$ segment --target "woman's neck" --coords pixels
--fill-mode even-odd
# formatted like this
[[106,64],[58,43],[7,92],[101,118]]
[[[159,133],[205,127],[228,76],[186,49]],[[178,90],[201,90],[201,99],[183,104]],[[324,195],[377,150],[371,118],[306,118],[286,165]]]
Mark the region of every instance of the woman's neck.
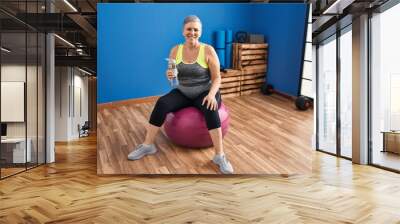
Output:
[[189,49],[191,50],[196,49],[200,46],[200,42],[196,41],[195,43],[185,42],[185,46]]

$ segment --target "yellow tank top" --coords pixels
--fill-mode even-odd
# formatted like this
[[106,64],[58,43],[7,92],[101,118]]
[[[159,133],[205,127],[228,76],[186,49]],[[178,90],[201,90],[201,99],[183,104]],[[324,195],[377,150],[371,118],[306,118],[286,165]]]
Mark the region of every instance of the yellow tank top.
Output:
[[179,85],[177,88],[187,97],[191,99],[194,99],[204,92],[209,90],[211,86],[211,78],[210,71],[206,62],[205,57],[205,45],[201,43],[197,59],[194,63],[184,63],[182,55],[183,49],[183,45],[179,45],[176,57],[176,61],[177,65]]
[[[195,63],[197,62],[200,66],[204,68],[208,68],[208,66],[206,62],[205,51],[205,45],[203,44],[201,44],[200,47],[197,59],[196,59]],[[176,58],[176,64],[183,63],[183,44],[180,44],[178,47]]]

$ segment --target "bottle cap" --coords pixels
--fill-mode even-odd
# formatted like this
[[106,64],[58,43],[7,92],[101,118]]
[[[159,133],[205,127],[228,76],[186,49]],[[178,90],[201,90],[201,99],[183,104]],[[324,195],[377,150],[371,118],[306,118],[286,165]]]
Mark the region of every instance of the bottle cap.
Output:
[[171,63],[176,63],[175,59],[165,58],[165,60]]

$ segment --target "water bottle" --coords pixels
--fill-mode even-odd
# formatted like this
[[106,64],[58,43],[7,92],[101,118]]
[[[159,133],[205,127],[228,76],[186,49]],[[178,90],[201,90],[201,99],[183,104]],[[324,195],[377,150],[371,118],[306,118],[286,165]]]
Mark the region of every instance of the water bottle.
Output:
[[166,59],[168,62],[168,69],[172,69],[174,76],[175,77],[171,79],[170,82],[171,87],[176,88],[179,86],[178,73],[178,71],[176,65],[176,61],[173,59],[166,58]]

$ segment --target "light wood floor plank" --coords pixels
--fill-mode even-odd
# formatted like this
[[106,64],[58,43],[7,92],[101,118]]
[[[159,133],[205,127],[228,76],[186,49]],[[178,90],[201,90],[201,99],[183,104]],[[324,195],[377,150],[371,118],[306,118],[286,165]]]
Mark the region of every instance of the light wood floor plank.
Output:
[[223,177],[209,176],[186,176],[182,177],[164,176],[151,177],[113,176],[97,176],[96,171],[96,137],[93,136],[66,144],[59,143],[55,146],[57,163],[46,165],[0,181],[0,223],[180,223],[386,223],[400,223],[400,184],[400,175],[372,167],[353,164],[349,161],[318,152],[313,152],[313,166],[311,175],[290,175],[286,177],[280,175]]

